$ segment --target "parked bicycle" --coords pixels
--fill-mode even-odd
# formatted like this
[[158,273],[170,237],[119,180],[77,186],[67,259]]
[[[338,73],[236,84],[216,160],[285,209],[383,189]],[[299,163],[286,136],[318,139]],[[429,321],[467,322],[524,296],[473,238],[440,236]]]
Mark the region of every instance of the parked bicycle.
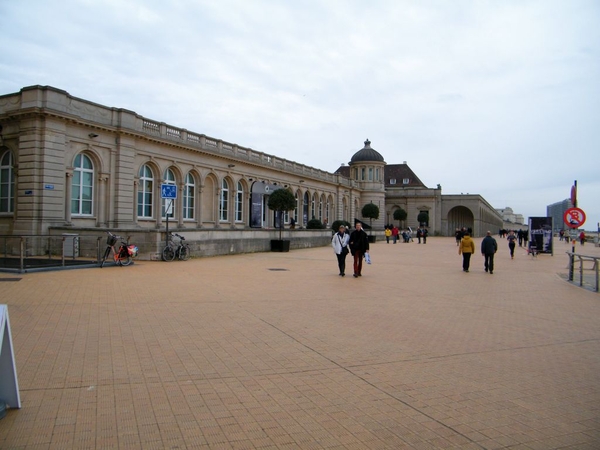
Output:
[[[190,256],[191,250],[190,245],[184,242],[186,238],[176,233],[169,233],[169,239],[168,243],[165,247],[162,252],[162,259],[165,261],[173,261],[176,257],[180,260],[188,260]],[[179,238],[179,243],[174,242],[173,236]]]
[[[115,264],[121,266],[126,266],[131,264],[133,258],[137,256],[138,252],[137,246],[133,245],[129,245],[125,239],[108,231],[107,232],[108,235],[107,240],[107,246],[100,264],[101,269],[104,265],[106,260],[112,251]],[[115,249],[115,245],[119,239],[122,242],[117,250]]]

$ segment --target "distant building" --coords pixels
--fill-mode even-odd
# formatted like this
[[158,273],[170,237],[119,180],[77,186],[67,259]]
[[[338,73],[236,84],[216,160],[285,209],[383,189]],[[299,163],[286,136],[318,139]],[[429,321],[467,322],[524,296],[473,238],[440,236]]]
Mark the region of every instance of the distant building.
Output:
[[555,231],[558,231],[565,228],[564,219],[563,219],[565,211],[573,206],[572,202],[568,199],[551,204],[546,207],[547,211],[547,216],[553,218],[553,227]]
[[[453,236],[457,227],[471,228],[476,237],[502,227],[502,217],[481,195],[442,195],[442,187],[428,188],[406,164],[387,164],[381,154],[371,147],[369,139],[351,158],[350,162],[332,173],[144,117],[125,109],[104,106],[71,96],[65,91],[48,86],[29,86],[16,93],[0,95],[0,236],[30,236],[27,251],[31,254],[45,254],[44,240],[32,238],[49,235],[78,235],[95,239],[109,229],[131,238],[146,257],[157,254],[164,244],[166,230],[184,232],[190,241],[201,243],[202,255],[227,254],[239,252],[264,251],[278,234],[276,215],[268,209],[268,196],[276,189],[286,189],[296,197],[296,208],[283,216],[283,223],[289,227],[293,218],[296,231],[289,236],[297,247],[328,244],[329,232],[303,231],[313,218],[329,224],[337,220],[350,221],[361,217],[361,209],[371,202],[380,208],[380,217],[371,221],[375,232],[382,232],[384,225],[394,222],[394,212],[401,208],[409,214],[402,227],[418,227],[420,215],[432,235]],[[175,190],[162,187],[166,185],[176,186]]]
[[502,217],[504,222],[508,222],[512,224],[522,225],[525,224],[524,217],[522,214],[515,214],[512,208],[506,207],[507,208],[497,209],[496,210]]

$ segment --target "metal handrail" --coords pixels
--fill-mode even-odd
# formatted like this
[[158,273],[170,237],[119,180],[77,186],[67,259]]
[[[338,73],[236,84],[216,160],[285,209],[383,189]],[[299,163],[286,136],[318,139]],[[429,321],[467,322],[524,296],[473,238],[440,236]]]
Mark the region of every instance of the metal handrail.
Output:
[[[583,287],[583,270],[591,270],[595,271],[595,291],[598,292],[600,291],[600,257],[596,256],[579,254],[572,252],[566,252],[567,255],[569,255],[569,281],[574,281],[574,276],[573,276],[576,263],[574,258],[577,258],[579,262],[579,285]],[[593,261],[593,267],[589,269],[584,268],[584,261]]]
[[[68,261],[75,261],[80,257],[82,236],[78,235],[69,235],[25,234],[23,235],[0,235],[0,239],[3,240],[2,249],[2,254],[5,259],[12,257],[18,260],[18,268],[16,268],[20,273],[24,273],[28,268],[27,263],[28,259],[33,259],[38,260],[46,258],[51,261],[53,256],[59,256],[60,258],[56,260],[56,264],[49,264],[48,266],[55,266],[65,267]],[[32,248],[30,242],[38,238],[38,243],[34,243]],[[99,239],[96,248],[96,253],[99,254]],[[29,253],[33,249],[34,257]],[[58,249],[56,243],[60,242]]]

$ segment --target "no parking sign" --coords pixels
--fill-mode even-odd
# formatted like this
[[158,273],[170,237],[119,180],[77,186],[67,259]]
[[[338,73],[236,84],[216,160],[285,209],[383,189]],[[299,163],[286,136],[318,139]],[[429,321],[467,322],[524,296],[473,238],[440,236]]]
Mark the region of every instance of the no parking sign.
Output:
[[585,222],[586,216],[583,210],[579,208],[570,208],[565,211],[563,217],[564,223],[571,228],[578,228],[582,226]]

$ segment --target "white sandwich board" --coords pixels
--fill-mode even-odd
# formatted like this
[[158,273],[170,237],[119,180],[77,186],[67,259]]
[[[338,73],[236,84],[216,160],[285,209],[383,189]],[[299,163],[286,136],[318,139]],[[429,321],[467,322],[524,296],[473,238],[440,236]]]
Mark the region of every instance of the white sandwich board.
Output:
[[21,408],[21,404],[18,385],[16,366],[12,341],[7,305],[0,305],[0,398],[11,408]]

